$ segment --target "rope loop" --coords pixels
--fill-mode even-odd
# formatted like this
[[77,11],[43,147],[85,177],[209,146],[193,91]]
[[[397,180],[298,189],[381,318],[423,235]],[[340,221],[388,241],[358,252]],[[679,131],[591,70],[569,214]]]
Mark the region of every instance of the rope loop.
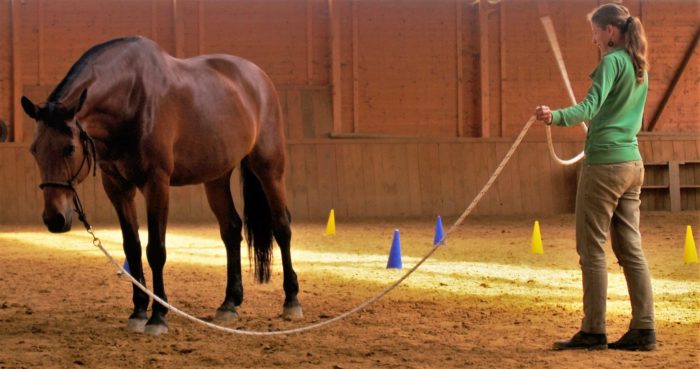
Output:
[[[549,151],[552,158],[557,162],[562,165],[572,165],[583,159],[584,155],[584,151],[582,151],[578,154],[570,159],[562,159],[557,155],[553,146],[551,130],[551,125],[547,125],[545,130],[548,146]],[[585,123],[581,122],[580,124],[585,133],[587,133],[588,129]]]

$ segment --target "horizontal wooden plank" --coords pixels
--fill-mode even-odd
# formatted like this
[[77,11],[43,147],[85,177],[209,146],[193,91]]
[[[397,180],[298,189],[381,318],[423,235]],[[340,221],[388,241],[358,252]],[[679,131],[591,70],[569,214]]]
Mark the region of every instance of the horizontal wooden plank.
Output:
[[[482,188],[511,144],[500,140],[463,141],[425,140],[421,141],[375,140],[325,140],[288,144],[286,185],[289,207],[296,219],[323,220],[332,207],[345,218],[356,219],[450,216],[459,215]],[[572,212],[576,189],[577,166],[561,166],[549,159],[545,142],[528,142],[522,144],[497,181],[476,208],[476,214],[547,214]],[[649,160],[642,197],[644,210],[670,210],[667,161],[686,163],[680,165],[681,205],[683,209],[700,209],[700,166],[695,143],[684,138],[676,140],[649,141],[642,146],[653,148],[653,155],[645,153]],[[26,145],[0,143],[0,223],[38,224],[43,202],[38,186],[38,171]],[[170,219],[174,221],[213,221],[202,186],[172,188]],[[98,222],[116,223],[116,216],[104,193],[99,176],[80,185],[79,192],[90,218]],[[580,148],[580,143],[558,143],[557,148],[562,156],[568,157]],[[242,210],[236,173],[232,182],[238,210]],[[139,218],[144,221],[145,215],[142,196],[137,195]]]

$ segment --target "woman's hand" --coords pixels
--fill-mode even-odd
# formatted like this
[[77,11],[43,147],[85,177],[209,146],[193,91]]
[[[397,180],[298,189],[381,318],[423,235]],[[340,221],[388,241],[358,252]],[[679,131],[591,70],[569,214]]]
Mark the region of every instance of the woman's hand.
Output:
[[551,125],[552,121],[552,115],[551,111],[549,107],[544,105],[540,105],[542,106],[537,106],[535,112],[536,119],[543,121],[546,125]]

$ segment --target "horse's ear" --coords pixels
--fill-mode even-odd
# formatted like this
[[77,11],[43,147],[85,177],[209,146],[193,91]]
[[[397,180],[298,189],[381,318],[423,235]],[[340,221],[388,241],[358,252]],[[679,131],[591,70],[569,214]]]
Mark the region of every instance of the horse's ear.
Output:
[[31,117],[31,118],[36,120],[37,118],[37,113],[38,107],[28,98],[24,96],[22,96],[21,100],[21,104],[26,114]]
[[74,112],[74,115],[78,113],[82,107],[86,99],[87,95],[87,89],[84,89],[80,96],[78,103],[75,108],[73,114]]

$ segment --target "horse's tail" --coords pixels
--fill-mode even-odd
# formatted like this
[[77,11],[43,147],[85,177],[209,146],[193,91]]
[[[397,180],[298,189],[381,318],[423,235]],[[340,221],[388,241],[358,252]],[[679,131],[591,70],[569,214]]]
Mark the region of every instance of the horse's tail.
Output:
[[269,282],[271,265],[273,233],[271,210],[268,202],[258,177],[253,173],[249,167],[247,158],[244,158],[241,162],[240,168],[242,189],[244,202],[244,220],[246,229],[245,234],[248,245],[249,259],[253,259],[253,250],[254,254],[255,276],[259,283]]

